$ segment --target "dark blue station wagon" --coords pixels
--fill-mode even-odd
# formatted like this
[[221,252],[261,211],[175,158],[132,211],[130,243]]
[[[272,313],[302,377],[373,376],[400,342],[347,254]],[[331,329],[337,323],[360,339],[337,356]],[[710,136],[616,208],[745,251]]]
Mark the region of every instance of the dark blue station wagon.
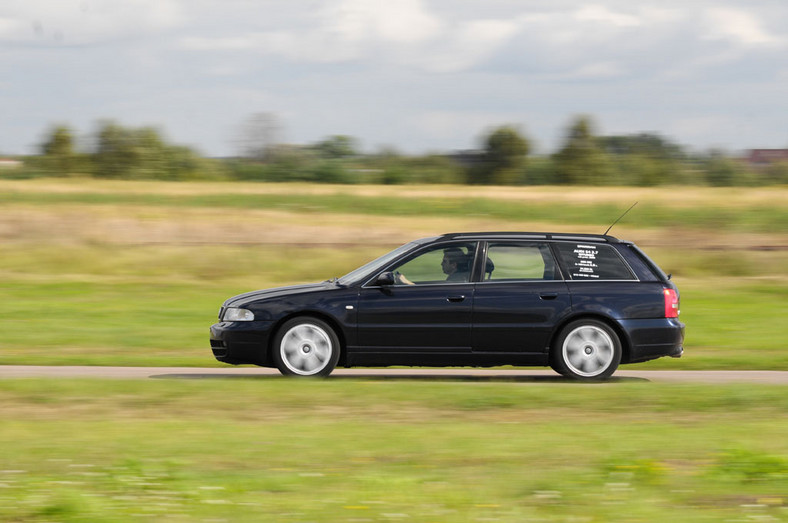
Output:
[[326,376],[337,366],[550,366],[560,374],[580,380],[601,379],[611,376],[620,364],[640,362],[664,356],[680,357],[683,351],[684,324],[679,321],[679,291],[669,277],[633,243],[605,235],[538,233],[452,233],[410,242],[340,278],[314,284],[254,291],[228,299],[221,308],[218,322],[211,327],[211,346],[216,360],[232,364],[252,364],[277,368],[285,375]]

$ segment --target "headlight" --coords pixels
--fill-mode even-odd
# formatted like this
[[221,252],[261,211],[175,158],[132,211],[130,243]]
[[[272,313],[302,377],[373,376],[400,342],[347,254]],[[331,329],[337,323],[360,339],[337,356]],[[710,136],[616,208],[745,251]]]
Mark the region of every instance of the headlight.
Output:
[[254,321],[254,314],[249,310],[241,308],[226,308],[223,317],[223,321],[230,321],[234,322],[243,321]]

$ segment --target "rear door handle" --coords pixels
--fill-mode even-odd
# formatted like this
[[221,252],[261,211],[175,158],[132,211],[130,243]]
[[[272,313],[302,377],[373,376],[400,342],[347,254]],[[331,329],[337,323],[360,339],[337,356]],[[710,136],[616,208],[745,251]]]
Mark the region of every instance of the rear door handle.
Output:
[[558,293],[543,293],[539,295],[542,300],[552,300],[557,298],[558,297]]
[[447,301],[452,302],[460,302],[464,301],[465,297],[464,295],[453,295],[455,296],[451,296],[447,297]]

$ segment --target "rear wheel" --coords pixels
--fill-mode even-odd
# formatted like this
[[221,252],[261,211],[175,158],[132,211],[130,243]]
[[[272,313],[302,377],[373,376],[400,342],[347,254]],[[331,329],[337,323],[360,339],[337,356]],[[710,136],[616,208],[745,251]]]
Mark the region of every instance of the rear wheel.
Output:
[[273,348],[273,355],[274,363],[282,374],[294,376],[327,376],[334,370],[339,358],[340,344],[337,336],[333,329],[326,323],[315,318],[303,317],[291,319],[282,325],[275,338]]
[[608,378],[614,373],[620,363],[622,352],[620,340],[612,328],[600,321],[587,319],[575,321],[567,325],[561,332],[556,340],[551,353],[551,367],[562,375],[580,380],[596,380]]

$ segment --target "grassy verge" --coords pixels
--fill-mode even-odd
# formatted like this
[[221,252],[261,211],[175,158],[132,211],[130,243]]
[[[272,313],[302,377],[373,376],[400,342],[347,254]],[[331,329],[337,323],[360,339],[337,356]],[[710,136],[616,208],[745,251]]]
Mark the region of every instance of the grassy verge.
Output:
[[0,383],[0,415],[6,420],[0,438],[0,519],[8,521],[126,521],[140,519],[171,521],[218,519],[237,521],[375,521],[582,520],[706,521],[786,518],[788,483],[788,403],[782,387],[657,385],[623,381],[600,385],[524,385],[511,382],[437,382],[335,379],[303,382],[274,378],[193,381],[13,380]]

